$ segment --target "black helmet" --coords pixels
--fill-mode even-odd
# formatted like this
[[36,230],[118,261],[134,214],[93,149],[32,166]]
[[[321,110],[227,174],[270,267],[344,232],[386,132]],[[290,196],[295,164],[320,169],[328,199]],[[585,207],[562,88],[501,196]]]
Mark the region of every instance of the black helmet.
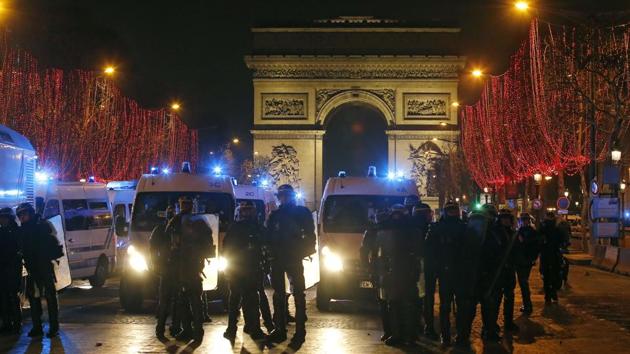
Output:
[[497,210],[494,204],[488,203],[487,203],[482,206],[482,208],[483,212],[489,217],[495,218],[498,215]]
[[35,214],[35,210],[32,204],[26,202],[26,203],[20,203],[16,209],[16,214],[18,215],[24,212],[28,212],[30,215],[34,215]]
[[419,197],[416,195],[410,195],[404,198],[404,205],[407,207],[412,207],[419,203],[420,201]]
[[497,218],[501,219],[502,218],[509,218],[510,220],[514,220],[514,216],[511,211],[510,209],[500,209],[498,213]]
[[0,209],[0,217],[3,216],[11,218],[14,218],[15,216],[12,209],[7,207],[5,208]]
[[288,193],[295,194],[294,188],[290,185],[288,184],[284,184],[280,186],[279,186],[277,191],[277,195],[278,194]]
[[455,209],[459,209],[459,204],[455,202],[451,201],[449,201],[444,205],[443,210],[445,212],[449,210]]

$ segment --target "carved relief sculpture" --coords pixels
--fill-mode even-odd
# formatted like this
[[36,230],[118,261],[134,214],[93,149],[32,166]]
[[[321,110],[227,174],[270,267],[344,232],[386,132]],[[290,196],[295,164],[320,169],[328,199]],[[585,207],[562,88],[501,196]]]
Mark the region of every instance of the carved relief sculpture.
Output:
[[421,93],[415,94],[404,94],[404,119],[448,119],[449,117],[450,98],[448,94],[429,94]]
[[262,104],[262,119],[307,119],[307,94],[296,93],[284,94],[277,94],[262,94],[261,100]]
[[289,184],[296,188],[299,188],[300,178],[300,172],[298,155],[296,150],[292,145],[280,144],[282,145],[272,146],[271,159],[269,163],[269,172],[278,185],[285,184]]
[[351,91],[360,91],[372,93],[383,101],[391,112],[393,115],[395,112],[395,89],[318,89],[316,93],[316,111],[318,115],[324,105],[335,96],[341,93]]

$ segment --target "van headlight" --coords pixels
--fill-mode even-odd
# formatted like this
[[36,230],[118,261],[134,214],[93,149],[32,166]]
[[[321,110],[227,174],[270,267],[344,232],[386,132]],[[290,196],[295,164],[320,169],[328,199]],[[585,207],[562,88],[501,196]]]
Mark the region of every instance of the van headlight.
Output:
[[327,270],[333,272],[339,272],[343,270],[343,261],[340,256],[331,251],[327,245],[322,248],[322,254],[324,258],[324,265]]
[[148,265],[145,256],[140,253],[133,245],[130,245],[127,250],[128,256],[129,266],[134,270],[138,272],[144,272],[148,270]]
[[220,257],[218,258],[217,269],[221,272],[225,271],[228,267],[228,261],[227,259],[223,257]]

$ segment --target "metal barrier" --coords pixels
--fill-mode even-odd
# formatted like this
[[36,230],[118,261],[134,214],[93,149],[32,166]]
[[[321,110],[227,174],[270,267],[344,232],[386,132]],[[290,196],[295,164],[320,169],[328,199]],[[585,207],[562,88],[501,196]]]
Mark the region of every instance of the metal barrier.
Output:
[[606,246],[605,249],[604,257],[601,264],[600,268],[610,271],[614,271],[617,265],[619,257],[619,249],[618,247],[610,246]]
[[630,275],[630,248],[623,248],[619,249],[619,257],[617,267],[615,268],[615,272],[620,274],[629,275]]
[[597,245],[593,246],[595,247],[593,256],[592,265],[596,267],[601,268],[603,263],[606,251],[606,246],[604,245]]

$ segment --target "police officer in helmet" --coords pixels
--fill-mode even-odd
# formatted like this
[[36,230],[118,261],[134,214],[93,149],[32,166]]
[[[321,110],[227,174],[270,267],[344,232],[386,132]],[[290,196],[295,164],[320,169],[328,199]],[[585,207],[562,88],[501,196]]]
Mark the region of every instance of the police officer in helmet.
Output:
[[15,216],[11,208],[2,208],[0,211],[0,312],[2,316],[2,328],[0,328],[0,332],[20,333],[21,327],[21,312],[20,301],[18,295],[22,273],[22,257],[18,226],[15,220]]
[[43,335],[41,318],[42,312],[41,297],[45,298],[47,303],[49,323],[49,330],[46,337],[53,337],[57,335],[59,330],[57,291],[55,285],[55,278],[53,262],[63,256],[63,249],[56,238],[53,226],[47,221],[40,218],[30,203],[22,203],[17,208],[16,213],[21,223],[20,230],[23,248],[24,264],[28,273],[26,290],[30,305],[33,324],[32,330],[28,333],[29,337],[38,337]]
[[450,314],[455,295],[456,267],[458,260],[458,255],[464,235],[466,227],[460,217],[461,213],[458,204],[454,202],[447,202],[443,209],[443,215],[438,222],[431,225],[427,234],[427,240],[434,244],[434,249],[436,252],[436,269],[439,282],[440,310],[440,317],[441,341],[443,345],[450,345],[451,341],[450,324]]
[[296,193],[291,185],[285,184],[278,187],[277,196],[280,203],[279,208],[271,213],[267,221],[267,234],[266,241],[271,257],[271,281],[273,290],[274,324],[275,328],[270,334],[268,338],[271,342],[284,342],[287,337],[286,329],[287,319],[285,285],[285,272],[290,280],[296,309],[296,331],[291,343],[299,345],[305,340],[306,307],[304,271],[302,260],[315,252],[315,234],[314,225],[311,213],[306,207],[296,206]]
[[152,232],[150,239],[151,262],[154,271],[159,276],[158,309],[156,332],[157,338],[164,339],[165,324],[167,316],[171,311],[171,335],[176,336],[182,328],[177,328],[176,310],[174,305],[178,292],[177,270],[174,258],[171,249],[171,241],[170,236],[166,231],[168,223],[174,216],[174,208],[170,205],[166,211],[166,216],[164,222],[156,226]]
[[237,326],[239,311],[242,303],[245,324],[245,331],[255,340],[264,338],[264,334],[260,328],[259,297],[258,290],[261,286],[262,276],[262,240],[264,236],[264,229],[258,224],[256,208],[252,202],[245,202],[237,207],[235,221],[228,230],[223,242],[223,254],[230,264],[225,273],[229,284],[228,326],[223,336],[233,342],[236,338]]

